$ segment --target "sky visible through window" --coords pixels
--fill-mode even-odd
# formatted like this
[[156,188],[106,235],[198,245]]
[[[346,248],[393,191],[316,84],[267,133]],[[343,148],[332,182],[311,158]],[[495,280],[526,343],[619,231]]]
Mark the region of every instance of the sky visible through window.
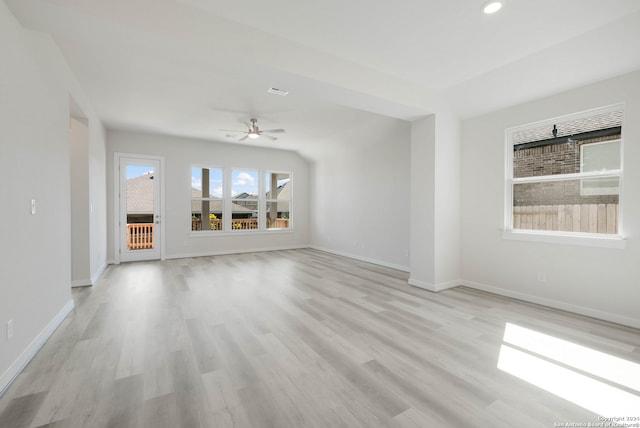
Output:
[[154,167],[150,166],[127,165],[127,170],[126,168],[127,177],[126,175],[127,180],[129,179],[138,177],[153,172],[153,168]]
[[257,171],[243,170],[232,170],[232,198],[240,194],[245,193],[249,195],[253,195],[257,196],[259,192],[258,187],[259,186],[258,173]]
[[[258,171],[234,170],[232,173],[232,196],[244,193],[255,195],[259,194],[258,187]],[[211,168],[210,171],[210,193],[215,197],[223,197],[222,180],[222,169]],[[135,178],[153,172],[153,167],[149,166],[127,165],[127,179]],[[192,168],[192,187],[198,190],[202,190],[202,168]],[[283,179],[277,181],[278,187],[289,181],[289,178]],[[267,183],[267,191],[269,191],[270,183]]]
[[[213,196],[219,198],[223,198],[222,175],[222,169],[216,168],[210,168],[209,171],[209,193]],[[191,183],[193,189],[202,190],[202,168],[193,167],[192,172]]]

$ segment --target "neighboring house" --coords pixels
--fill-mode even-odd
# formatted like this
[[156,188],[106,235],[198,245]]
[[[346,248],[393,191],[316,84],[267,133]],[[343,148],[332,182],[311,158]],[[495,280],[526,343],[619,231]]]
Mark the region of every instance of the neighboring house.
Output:
[[289,218],[290,208],[291,192],[291,188],[290,181],[287,182],[277,187],[276,192],[277,206],[278,218]]
[[[221,230],[222,226],[223,208],[224,200],[209,194],[211,199],[204,201],[201,199],[202,191],[192,187],[191,218],[192,223],[191,230],[202,230],[201,219],[202,221],[203,204],[209,203],[208,211],[206,207],[203,211],[207,211],[215,217],[210,218],[211,229],[206,230]],[[232,219],[251,219],[257,217],[257,203],[255,209],[245,206],[232,201]]]
[[[273,196],[269,191],[266,195],[267,211],[267,228],[289,228],[291,188],[290,181],[278,186]],[[232,225],[235,228],[246,228],[253,229],[258,227],[259,198],[255,195],[244,192],[233,197],[232,204],[232,220],[244,220],[253,219],[251,223],[244,222]],[[192,187],[192,230],[202,230],[201,220],[203,209],[203,201],[201,198],[202,191]],[[221,230],[222,226],[221,221],[223,214],[223,199],[210,195],[208,211],[216,217],[211,219],[211,228],[214,230]],[[277,199],[274,205],[272,198]]]
[[127,223],[153,223],[153,217],[154,205],[153,196],[153,172],[136,177],[127,180],[127,205],[126,209],[127,215]]
[[[607,165],[593,165],[588,158],[589,150],[597,149],[596,145],[600,146],[599,151],[606,150],[604,143],[614,143],[621,138],[622,112],[613,112],[605,115],[558,124],[555,137],[551,128],[540,128],[515,134],[513,173],[514,178],[522,177],[545,176],[581,173],[584,170],[599,170]],[[514,190],[514,206],[550,205],[557,204],[617,204],[619,198],[616,180],[606,182],[594,188],[594,181],[585,179],[546,183],[542,186],[537,184],[520,184]],[[613,158],[619,151],[619,147],[611,146],[611,156],[603,156],[604,153],[599,153],[601,159]],[[617,159],[610,159],[615,163]]]
[[[153,181],[153,173],[141,175],[127,180],[127,223],[153,223]],[[240,203],[233,202],[232,205],[232,218],[237,219],[248,219],[256,216],[256,211]],[[209,212],[215,215],[218,219],[222,218],[223,206],[223,200],[215,197],[211,194]],[[192,200],[192,219],[201,220],[202,202],[198,200]],[[199,198],[202,192],[192,187],[192,198]],[[248,194],[244,198],[251,198]],[[288,202],[287,204],[287,213],[288,211]]]
[[[200,218],[202,209],[202,201],[194,198],[201,198],[202,191],[194,188],[192,188],[192,202],[191,206],[192,218],[194,217]],[[236,203],[232,203],[232,212],[233,218],[250,218],[254,215],[254,211]],[[218,218],[222,218],[223,204],[223,199],[210,195],[211,200],[209,200],[210,207],[209,208],[209,212],[213,214]]]

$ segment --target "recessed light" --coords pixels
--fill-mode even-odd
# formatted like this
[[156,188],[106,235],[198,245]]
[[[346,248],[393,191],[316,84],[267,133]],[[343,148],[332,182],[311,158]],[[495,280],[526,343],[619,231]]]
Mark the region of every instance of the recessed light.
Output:
[[504,3],[500,1],[490,0],[483,5],[483,12],[486,14],[492,14],[498,11],[502,8],[503,4]]

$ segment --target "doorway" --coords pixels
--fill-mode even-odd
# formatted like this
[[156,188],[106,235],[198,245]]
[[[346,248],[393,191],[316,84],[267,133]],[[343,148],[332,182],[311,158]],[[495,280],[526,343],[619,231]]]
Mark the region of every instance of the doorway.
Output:
[[161,159],[157,158],[130,157],[126,155],[118,155],[119,185],[119,259],[124,262],[129,261],[153,260],[162,259],[161,242],[162,238],[161,215]]

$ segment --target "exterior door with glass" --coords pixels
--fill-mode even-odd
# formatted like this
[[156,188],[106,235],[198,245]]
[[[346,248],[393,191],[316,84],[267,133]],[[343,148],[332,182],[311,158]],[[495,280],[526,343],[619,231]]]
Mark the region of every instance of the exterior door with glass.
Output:
[[120,261],[152,260],[161,258],[160,243],[161,235],[160,184],[161,180],[160,161],[156,159],[150,159],[119,157],[119,212]]

